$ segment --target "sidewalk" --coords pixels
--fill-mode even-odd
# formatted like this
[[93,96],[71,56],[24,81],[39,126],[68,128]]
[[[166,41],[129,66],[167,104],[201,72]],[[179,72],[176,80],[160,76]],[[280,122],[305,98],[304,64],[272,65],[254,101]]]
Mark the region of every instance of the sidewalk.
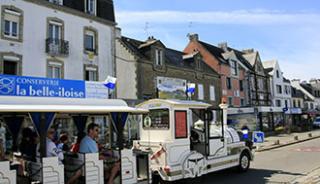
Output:
[[316,169],[304,176],[300,177],[299,177],[293,181],[289,183],[294,184],[319,184],[320,182],[320,168],[319,168],[317,169]]
[[318,129],[313,131],[298,133],[285,134],[281,134],[274,136],[266,137],[264,143],[257,145],[256,146],[256,152],[260,152],[269,150],[285,146],[301,142],[317,138],[320,138],[320,129]]

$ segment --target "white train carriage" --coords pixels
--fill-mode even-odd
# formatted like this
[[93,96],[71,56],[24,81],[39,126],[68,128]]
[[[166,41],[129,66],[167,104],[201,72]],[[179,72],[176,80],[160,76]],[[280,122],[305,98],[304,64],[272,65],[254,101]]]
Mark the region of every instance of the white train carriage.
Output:
[[238,133],[233,129],[228,127],[226,122],[227,112],[227,105],[221,104],[219,109],[214,109],[210,108],[211,105],[206,103],[193,101],[169,100],[153,99],[138,105],[137,107],[149,110],[149,114],[143,116],[143,122],[140,126],[140,140],[134,142],[134,150],[147,151],[151,152],[149,160],[150,168],[154,182],[157,177],[165,181],[174,181],[186,178],[195,178],[211,172],[233,167],[239,167],[240,171],[245,171],[249,168],[251,159],[253,161],[253,155],[250,148],[244,142],[240,141]]

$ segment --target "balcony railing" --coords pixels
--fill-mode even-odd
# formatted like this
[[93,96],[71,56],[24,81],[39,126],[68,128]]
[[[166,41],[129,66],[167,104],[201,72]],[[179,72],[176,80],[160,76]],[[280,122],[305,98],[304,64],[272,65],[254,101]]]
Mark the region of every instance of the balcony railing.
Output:
[[57,39],[47,38],[46,41],[46,53],[53,56],[68,56],[69,54],[69,42],[61,39]]

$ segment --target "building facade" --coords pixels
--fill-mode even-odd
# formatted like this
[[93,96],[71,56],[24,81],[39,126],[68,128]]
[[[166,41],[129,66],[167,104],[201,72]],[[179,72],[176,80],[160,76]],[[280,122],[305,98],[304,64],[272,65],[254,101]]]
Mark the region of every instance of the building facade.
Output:
[[196,34],[189,35],[189,44],[185,47],[184,52],[188,54],[199,53],[202,57],[204,62],[217,72],[221,77],[222,96],[228,104],[230,108],[234,107],[237,108],[241,107],[245,107],[249,105],[248,92],[248,84],[246,78],[246,74],[248,70],[252,68],[249,63],[245,60],[232,48],[228,47],[227,43],[222,43],[217,47],[199,40],[199,36]]
[[0,49],[0,73],[3,74],[57,78],[96,81],[104,80],[109,75],[114,75],[115,24],[113,2],[108,0],[21,0],[17,1],[7,0],[0,1],[1,9],[1,26]]
[[[153,98],[179,99],[186,100],[186,99],[203,101],[211,104],[217,108],[220,103],[221,94],[220,89],[220,76],[203,62],[199,54],[190,54],[188,55],[179,51],[167,48],[165,46],[160,40],[150,37],[145,41],[141,41],[122,36],[117,39],[117,77],[119,82],[117,89],[117,97],[137,102]],[[186,91],[188,83],[192,83],[196,86],[194,94],[188,97]]]

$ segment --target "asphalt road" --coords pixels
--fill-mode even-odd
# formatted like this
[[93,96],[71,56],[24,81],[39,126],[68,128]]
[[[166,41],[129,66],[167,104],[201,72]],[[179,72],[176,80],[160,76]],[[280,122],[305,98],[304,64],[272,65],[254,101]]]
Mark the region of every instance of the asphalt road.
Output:
[[276,184],[281,183],[289,183],[298,177],[301,177],[315,169],[320,168],[320,139],[315,139],[313,140],[304,142],[276,149],[263,152],[259,152],[255,154],[255,160],[251,164],[251,168],[248,172],[244,173],[239,173],[235,170],[231,169],[209,174],[203,177],[199,183],[208,184],[215,184],[213,183],[222,184],[257,184],[272,183]]

